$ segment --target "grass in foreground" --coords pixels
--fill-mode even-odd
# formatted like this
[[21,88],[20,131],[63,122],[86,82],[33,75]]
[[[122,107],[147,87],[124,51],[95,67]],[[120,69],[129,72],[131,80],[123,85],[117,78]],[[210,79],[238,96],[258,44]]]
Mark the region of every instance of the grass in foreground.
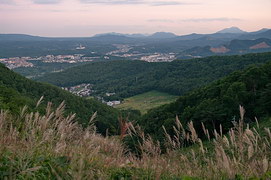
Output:
[[[270,129],[266,127],[261,136],[258,130],[260,128],[251,128],[244,126],[243,119],[244,111],[241,107],[241,120],[229,132],[227,136],[214,131],[215,138],[209,141],[215,146],[211,149],[209,149],[203,145],[202,141],[198,136],[191,121],[188,125],[186,131],[176,117],[175,137],[171,137],[165,132],[165,136],[167,139],[167,150],[163,155],[158,142],[154,142],[152,138],[142,132],[139,127],[129,126],[129,134],[132,136],[136,135],[143,140],[139,145],[141,156],[139,157],[129,153],[118,137],[103,137],[96,133],[96,130],[92,123],[96,115],[91,116],[89,127],[84,129],[74,121],[75,115],[71,115],[67,117],[63,116],[64,108],[63,103],[53,112],[50,102],[47,107],[45,115],[31,112],[27,112],[27,108],[23,108],[19,116],[14,116],[5,111],[0,111],[0,179],[117,179],[190,179],[250,179],[271,179],[271,134]],[[194,148],[187,152],[182,151],[184,141],[197,145]],[[203,127],[204,131],[208,137],[209,132]]]
[[128,98],[125,99],[122,103],[122,104],[115,106],[116,108],[123,109],[133,109],[138,110],[143,114],[147,113],[147,111],[153,108],[166,104],[170,103],[174,101],[179,97],[177,96],[171,95],[169,94],[156,91],[152,91],[145,93],[141,94]]

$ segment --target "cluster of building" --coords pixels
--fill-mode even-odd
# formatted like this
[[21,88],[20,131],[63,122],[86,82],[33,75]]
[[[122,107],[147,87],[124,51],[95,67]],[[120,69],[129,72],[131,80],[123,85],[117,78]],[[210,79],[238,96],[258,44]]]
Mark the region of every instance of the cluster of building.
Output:
[[93,91],[92,89],[92,85],[90,84],[82,84],[78,85],[70,87],[63,87],[61,88],[70,92],[75,95],[82,97],[87,97],[91,95]]
[[[94,60],[102,59],[109,60],[110,56],[114,56],[118,57],[127,58],[131,60],[138,60],[138,59],[149,62],[168,62],[172,61],[176,59],[176,57],[174,53],[167,53],[169,54],[161,53],[141,53],[137,51],[130,52],[130,50],[134,48],[131,45],[115,44],[113,45],[118,49],[107,53],[102,57],[85,57],[84,54],[62,55],[49,55],[37,57],[20,57],[4,58],[0,58],[0,63],[1,63],[5,64],[8,68],[12,69],[20,67],[34,67],[34,64],[30,62],[33,61],[41,61],[45,63],[75,63],[90,62]],[[76,48],[77,49],[85,49],[85,47],[81,45]],[[90,52],[94,54],[96,53],[94,52]]]
[[140,60],[150,62],[170,62],[176,59],[175,53],[167,53],[169,54],[161,53],[157,53],[150,55],[141,57]]
[[46,63],[73,63],[86,62],[90,62],[94,60],[90,57],[82,57],[85,55],[81,54],[75,54],[73,55],[56,55],[58,56],[50,55],[44,56],[36,58],[35,60],[40,60]]
[[[83,83],[85,84],[80,84],[75,86],[69,87],[62,87],[62,89],[63,89],[70,92],[75,95],[82,97],[86,97],[91,96],[91,94],[95,91],[93,90],[92,89],[93,86],[90,84]],[[97,99],[101,101],[103,103],[108,105],[109,106],[113,106],[121,104],[121,101],[117,100],[113,101],[104,101],[104,99],[100,97],[97,97]],[[111,96],[115,95],[115,93],[105,93],[106,96]]]
[[104,94],[108,97],[115,95],[117,93],[106,93]]
[[109,106],[113,106],[121,104],[121,101],[109,101],[105,103]]
[[110,55],[118,57],[128,58],[131,60],[137,60],[139,59],[143,61],[152,62],[170,62],[176,59],[176,57],[175,53],[141,53],[137,51],[130,51],[134,48],[132,46],[128,45],[118,44],[114,44],[114,46],[118,49],[107,53],[106,55]]
[[128,58],[130,60],[137,60],[141,58],[139,57],[145,56],[143,55],[147,55],[146,54],[138,52],[139,51],[128,52],[133,49],[133,47],[129,45],[123,44],[113,44],[117,49],[118,50],[111,51],[105,54],[108,55],[117,57]]
[[[108,105],[109,106],[113,106],[121,104],[121,101],[117,100],[115,100],[105,101],[103,97],[98,96],[97,99],[103,103]],[[104,94],[106,95],[105,96],[109,97],[114,95],[117,93],[112,92],[108,92]]]
[[31,59],[31,57],[13,57],[11,58],[2,58],[0,59],[0,63],[2,63],[6,65],[6,67],[9,67],[7,68],[12,69],[20,67],[34,67],[34,65],[30,62],[27,61]]
[[[113,101],[104,101],[102,98],[102,102],[108,105],[109,106],[113,106],[121,104],[121,101],[117,100]],[[104,94],[108,97],[115,95],[116,93],[113,92],[113,93],[108,92]]]
[[76,54],[72,55],[59,55],[53,56],[55,55],[49,55],[37,57],[33,58],[34,57],[18,57],[4,58],[0,58],[0,63],[2,63],[6,65],[9,69],[12,69],[20,67],[34,67],[34,64],[30,61],[41,61],[45,63],[75,63],[90,62],[96,59],[101,58],[99,57],[84,57],[84,55],[82,54]]
[[81,43],[77,48],[76,46],[76,50],[82,50],[86,49],[86,47],[81,45]]
[[116,55],[118,56],[120,54],[124,54],[128,52],[133,48],[128,45],[120,44],[112,44],[118,49],[107,53],[105,54],[108,55],[112,55],[116,56]]

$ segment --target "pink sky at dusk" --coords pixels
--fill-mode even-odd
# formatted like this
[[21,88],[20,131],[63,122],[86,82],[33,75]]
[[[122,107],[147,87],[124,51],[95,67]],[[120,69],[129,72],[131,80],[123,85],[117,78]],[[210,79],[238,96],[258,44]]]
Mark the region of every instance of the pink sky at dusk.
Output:
[[255,31],[264,28],[271,28],[271,15],[270,11],[271,5],[271,0],[174,0],[80,0],[0,0],[0,33],[17,33],[55,37],[65,37],[70,36],[74,37],[85,36],[91,36],[98,33],[114,32],[125,33],[151,33],[161,31],[172,32],[180,35],[194,33],[212,33],[227,27],[236,26],[246,31]]

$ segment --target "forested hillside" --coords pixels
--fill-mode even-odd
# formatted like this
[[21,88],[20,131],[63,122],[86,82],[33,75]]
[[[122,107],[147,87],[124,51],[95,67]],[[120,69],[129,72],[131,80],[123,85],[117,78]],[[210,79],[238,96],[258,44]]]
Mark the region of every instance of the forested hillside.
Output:
[[44,95],[43,105],[40,109],[44,109],[48,102],[53,102],[53,104],[57,106],[63,101],[65,101],[67,113],[76,113],[78,118],[77,120],[82,124],[87,125],[90,118],[97,110],[96,124],[99,132],[105,133],[108,128],[110,133],[117,133],[117,129],[118,121],[117,119],[119,114],[117,110],[112,108],[97,101],[93,100],[88,100],[78,97],[67,92],[57,87],[48,84],[35,82],[31,80],[25,78],[11,71],[7,68],[4,65],[0,64],[0,109],[8,109],[15,114],[19,112],[21,108],[25,105],[29,106],[33,110],[38,100]]
[[227,75],[236,70],[244,69],[246,67],[250,65],[264,63],[271,59],[271,53],[260,53],[258,54],[252,54],[232,56],[216,56],[198,59],[182,60],[178,60],[168,63],[151,63],[139,61],[114,61],[108,62],[92,63],[85,65],[71,68],[59,73],[53,73],[40,78],[37,80],[51,83],[60,86],[70,86],[85,83],[93,84],[97,94],[108,92],[114,92],[121,97],[128,97],[153,90],[161,91],[176,95],[183,95],[191,90],[204,85]]
[[270,52],[271,48],[271,39],[265,38],[260,38],[258,39],[245,40],[239,39],[235,39],[227,43],[216,46],[213,47],[209,45],[205,46],[197,46],[189,49],[183,50],[185,51],[180,52],[177,58],[183,59],[187,59],[192,57],[190,56],[199,56],[203,57],[215,55],[238,55],[242,54],[255,53]]
[[246,115],[245,122],[250,123],[255,121],[256,116],[260,122],[265,117],[270,116],[271,110],[271,63],[270,60],[267,64],[260,66],[252,66],[242,71],[237,71],[224,78],[221,79],[209,85],[193,91],[184,96],[181,96],[176,102],[151,110],[140,120],[139,124],[143,127],[145,132],[153,135],[160,139],[163,135],[162,125],[163,126],[170,130],[167,132],[173,133],[174,131],[170,131],[175,122],[175,117],[178,116],[183,125],[191,121],[193,121],[195,129],[202,135],[202,123],[204,123],[205,127],[210,130],[216,129],[220,133],[220,125],[222,125],[224,133],[233,125],[233,122],[239,120],[239,105],[242,105],[246,110]]

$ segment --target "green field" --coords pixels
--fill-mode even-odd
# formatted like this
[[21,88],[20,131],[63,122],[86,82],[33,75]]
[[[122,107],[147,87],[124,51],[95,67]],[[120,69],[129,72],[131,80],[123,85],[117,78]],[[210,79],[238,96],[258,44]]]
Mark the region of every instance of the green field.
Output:
[[134,96],[124,99],[123,103],[114,107],[122,109],[133,109],[140,110],[141,113],[144,114],[149,110],[153,108],[157,107],[161,105],[170,103],[174,101],[179,97],[177,96],[171,95],[169,94],[156,91],[150,91],[148,92]]

